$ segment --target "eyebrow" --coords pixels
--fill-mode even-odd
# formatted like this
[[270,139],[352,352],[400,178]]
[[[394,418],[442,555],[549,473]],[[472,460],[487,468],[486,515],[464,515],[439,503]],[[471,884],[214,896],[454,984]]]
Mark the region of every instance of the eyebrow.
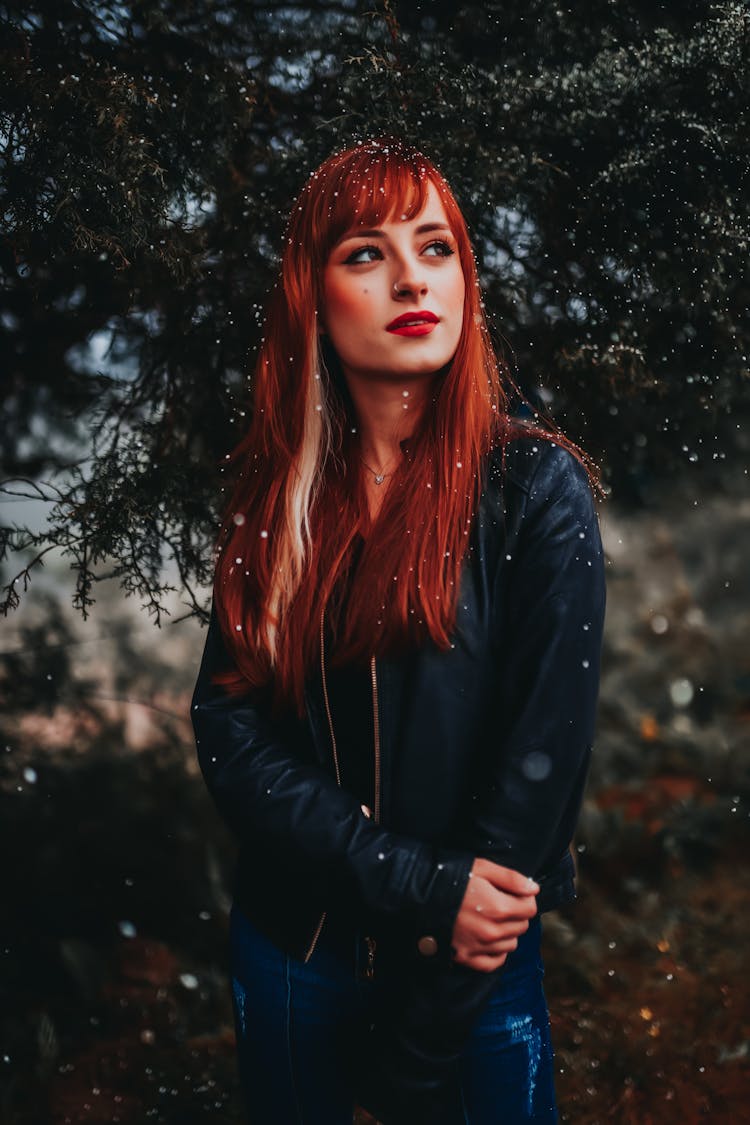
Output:
[[[376,229],[355,229],[343,235],[338,241],[337,245],[350,239],[360,237],[381,238],[387,238],[387,236],[383,231]],[[438,230],[450,231],[451,229],[449,225],[443,222],[434,222],[422,224],[413,232],[417,235],[431,231]]]

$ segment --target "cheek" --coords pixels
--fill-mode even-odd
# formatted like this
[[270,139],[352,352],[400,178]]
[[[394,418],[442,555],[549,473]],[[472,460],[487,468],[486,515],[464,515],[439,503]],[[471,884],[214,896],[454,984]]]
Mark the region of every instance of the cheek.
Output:
[[367,286],[340,285],[332,284],[326,288],[326,305],[328,309],[329,319],[334,319],[339,316],[349,319],[364,314],[367,309],[369,298]]
[[465,293],[465,283],[462,273],[453,281],[448,298],[449,305],[454,311],[454,320],[457,324],[459,333],[463,320]]

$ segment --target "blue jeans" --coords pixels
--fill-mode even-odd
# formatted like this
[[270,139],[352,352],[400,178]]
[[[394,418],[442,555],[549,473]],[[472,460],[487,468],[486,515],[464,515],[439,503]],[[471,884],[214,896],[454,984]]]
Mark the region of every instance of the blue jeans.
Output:
[[[312,957],[306,964],[288,956],[259,932],[235,904],[230,918],[230,966],[239,1071],[251,1125],[353,1125],[354,1097],[341,1064],[347,1040],[377,1006],[378,964],[373,979],[363,978],[367,949],[363,935],[341,936],[326,921]],[[461,1111],[454,1125],[513,1125],[517,1122],[557,1122],[549,1015],[542,984],[544,970],[540,950],[541,920],[537,915],[507,958],[505,971],[477,1021],[460,1061]]]

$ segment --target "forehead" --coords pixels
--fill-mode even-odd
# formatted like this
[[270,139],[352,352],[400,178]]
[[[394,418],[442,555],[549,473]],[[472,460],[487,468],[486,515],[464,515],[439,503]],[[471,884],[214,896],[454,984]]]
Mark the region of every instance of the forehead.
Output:
[[356,237],[360,228],[389,230],[387,228],[411,228],[428,223],[441,224],[450,229],[451,224],[438,190],[433,181],[427,181],[424,201],[421,209],[412,214],[413,200],[396,200],[390,212],[382,218],[378,217],[374,222],[364,213],[347,225],[337,241],[340,242],[348,238]]

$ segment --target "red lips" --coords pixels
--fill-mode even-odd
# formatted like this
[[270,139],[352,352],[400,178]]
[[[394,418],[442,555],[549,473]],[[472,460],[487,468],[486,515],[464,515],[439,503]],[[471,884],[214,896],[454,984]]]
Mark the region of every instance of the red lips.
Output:
[[392,330],[400,327],[406,324],[413,323],[423,324],[430,323],[437,323],[439,319],[434,313],[428,310],[419,310],[412,312],[408,312],[400,315],[386,326],[386,330]]

